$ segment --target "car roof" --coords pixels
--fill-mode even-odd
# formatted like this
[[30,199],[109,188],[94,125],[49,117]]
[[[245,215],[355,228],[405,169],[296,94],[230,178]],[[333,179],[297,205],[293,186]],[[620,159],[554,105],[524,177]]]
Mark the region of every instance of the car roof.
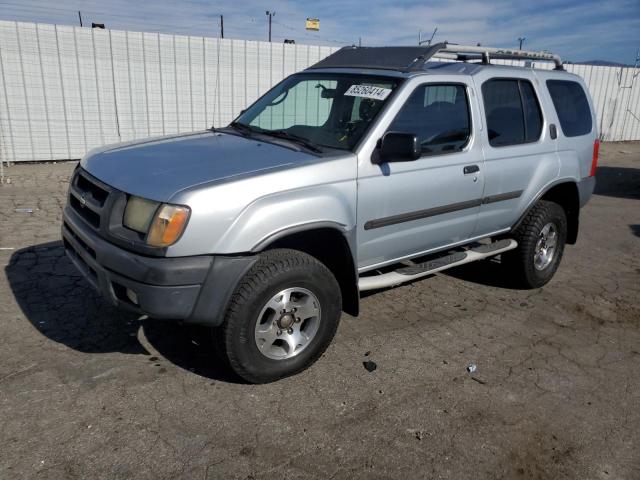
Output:
[[[444,42],[426,46],[368,47],[344,47],[307,68],[306,71],[318,72],[371,74],[381,76],[408,78],[417,75],[459,75],[472,76],[487,69],[494,70],[502,75],[512,72],[520,74],[532,70],[534,61],[555,62],[555,68],[552,72],[565,74],[560,57],[552,53],[546,52],[525,51],[491,47],[458,45]],[[491,63],[491,59],[500,62],[507,60],[528,60],[524,66],[504,65]],[[441,61],[431,61],[437,56]],[[536,71],[548,71],[540,68]]]

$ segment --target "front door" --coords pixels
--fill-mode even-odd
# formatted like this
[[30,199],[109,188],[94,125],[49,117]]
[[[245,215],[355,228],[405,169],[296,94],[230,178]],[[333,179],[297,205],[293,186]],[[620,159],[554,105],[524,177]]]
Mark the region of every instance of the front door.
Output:
[[361,271],[367,270],[425,252],[461,242],[469,238],[474,230],[483,191],[484,180],[482,148],[472,126],[477,125],[477,109],[470,85],[456,79],[456,82],[417,83],[413,89],[408,87],[399,94],[398,102],[402,102],[402,106],[389,122],[386,131],[405,132],[417,135],[422,148],[422,156],[414,161],[391,161],[381,164],[374,164],[364,156],[359,162],[358,195],[358,266]]

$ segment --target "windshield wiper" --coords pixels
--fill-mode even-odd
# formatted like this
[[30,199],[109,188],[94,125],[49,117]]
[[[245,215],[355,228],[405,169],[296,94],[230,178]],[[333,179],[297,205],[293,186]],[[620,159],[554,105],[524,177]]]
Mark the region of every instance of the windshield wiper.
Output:
[[248,125],[238,122],[233,121],[228,126],[244,134],[248,137],[253,136],[251,135],[257,131]]
[[284,130],[265,130],[259,132],[259,133],[291,141],[295,143],[299,144],[312,151],[318,153],[322,153],[323,150],[314,143],[305,138],[288,132]]
[[317,153],[322,153],[323,150],[319,148],[316,144],[304,138],[283,130],[268,130],[257,127],[253,127],[249,125],[238,122],[231,122],[228,127],[233,128],[248,137],[252,137],[256,134],[274,137],[286,140],[301,145],[307,149]]

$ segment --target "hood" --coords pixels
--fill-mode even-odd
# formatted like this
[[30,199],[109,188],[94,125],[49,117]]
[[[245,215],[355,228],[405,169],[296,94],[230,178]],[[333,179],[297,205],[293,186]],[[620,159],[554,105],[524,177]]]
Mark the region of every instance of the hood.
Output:
[[278,145],[220,132],[201,132],[153,139],[109,146],[90,151],[81,161],[82,167],[101,181],[124,192],[156,201],[168,201],[181,190],[201,184],[243,177],[281,168],[289,168],[322,159],[303,151],[296,151]]

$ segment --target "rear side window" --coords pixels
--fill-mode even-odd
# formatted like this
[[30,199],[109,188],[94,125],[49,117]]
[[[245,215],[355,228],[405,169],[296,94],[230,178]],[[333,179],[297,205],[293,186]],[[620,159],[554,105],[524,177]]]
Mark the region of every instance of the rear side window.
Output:
[[525,80],[517,79],[494,79],[486,82],[482,85],[482,90],[490,145],[495,147],[535,142],[540,138],[542,127],[542,116],[538,101],[531,83]]
[[469,140],[471,129],[468,101],[465,87],[461,85],[445,84],[430,84],[417,87],[412,93],[395,118],[390,126],[388,131],[411,133],[417,135],[423,155],[430,155],[454,152],[462,150]]
[[573,137],[587,134],[591,132],[592,128],[592,119],[591,112],[587,98],[582,86],[578,83],[573,81],[555,80],[547,80],[547,85],[556,111],[558,116],[563,134],[567,137]]

